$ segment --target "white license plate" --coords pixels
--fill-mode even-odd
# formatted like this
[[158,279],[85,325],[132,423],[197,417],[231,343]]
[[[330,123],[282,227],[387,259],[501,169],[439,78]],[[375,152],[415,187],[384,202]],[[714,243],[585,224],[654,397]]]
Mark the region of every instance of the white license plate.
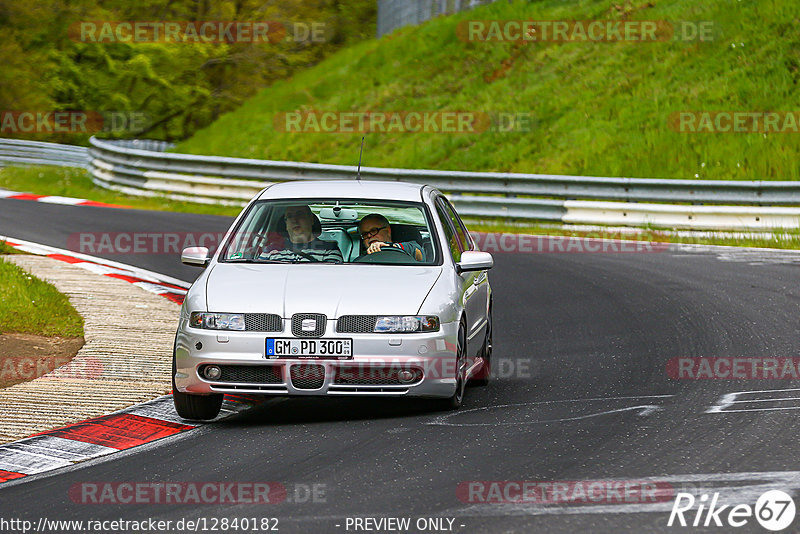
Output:
[[291,358],[340,359],[352,359],[352,339],[308,339],[286,338],[266,338],[266,359]]

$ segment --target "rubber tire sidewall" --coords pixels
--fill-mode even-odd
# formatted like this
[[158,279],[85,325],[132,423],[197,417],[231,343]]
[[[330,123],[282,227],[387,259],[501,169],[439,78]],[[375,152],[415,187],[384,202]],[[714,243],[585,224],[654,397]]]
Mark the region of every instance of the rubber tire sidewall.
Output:
[[[437,407],[442,410],[450,411],[459,409],[462,405],[466,386],[464,383],[463,375],[466,370],[461,371],[459,368],[459,355],[463,352],[462,360],[466,360],[466,330],[463,319],[459,327],[457,352],[456,361],[456,372],[462,376],[456,378],[456,389],[452,397],[436,400]],[[464,367],[465,363],[461,362]],[[463,347],[462,344],[462,337],[463,339]]]

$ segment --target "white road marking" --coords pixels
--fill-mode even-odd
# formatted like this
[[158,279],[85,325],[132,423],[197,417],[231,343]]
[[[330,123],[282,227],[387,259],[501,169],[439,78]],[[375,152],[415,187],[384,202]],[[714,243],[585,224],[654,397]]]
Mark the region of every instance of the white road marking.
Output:
[[[719,491],[719,505],[754,504],[760,495],[775,488],[795,495],[800,488],[800,471],[780,471],[778,472],[755,472],[700,474],[672,475],[649,477],[633,477],[626,479],[601,478],[605,481],[627,481],[666,483],[670,484],[676,492],[686,492],[698,496],[704,494],[710,495]],[[661,502],[652,503],[590,504],[559,504],[521,503],[476,503],[437,512],[441,515],[462,516],[506,516],[590,514],[669,513],[673,507],[674,498]],[[665,516],[664,526],[667,520]]]
[[[797,400],[797,397],[781,397],[771,396],[768,394],[778,393],[799,392],[800,388],[794,388],[792,389],[754,390],[733,392],[724,394],[715,404],[707,409],[704,413],[733,413],[742,412],[765,411],[791,410],[800,409],[800,406],[790,406],[763,408],[733,409],[728,408],[736,404],[745,404],[755,402],[775,402],[791,400]],[[744,396],[752,394],[766,394],[767,398],[759,399],[739,399]]]
[[88,201],[85,199],[75,198],[59,196],[48,196],[37,199],[38,202],[68,205],[76,205]]
[[28,475],[48,471],[69,465],[71,465],[72,461],[34,453],[27,451],[15,450],[6,448],[2,450],[2,458],[0,458],[0,470],[22,473]]
[[661,409],[659,405],[642,404],[609,410],[604,410],[599,412],[572,417],[530,421],[501,422],[483,423],[463,423],[451,422],[450,419],[474,412],[517,407],[556,404],[591,402],[604,402],[626,400],[657,399],[674,397],[672,395],[652,395],[648,396],[620,397],[602,397],[596,398],[541,401],[526,403],[509,404],[475,408],[438,416],[425,424],[430,425],[453,426],[517,426],[571,421],[628,411],[639,411],[638,416],[647,416]]
[[159,295],[169,293],[184,295],[188,292],[187,291],[173,288],[168,288],[162,285],[152,283],[148,282],[134,282],[133,284],[145,290]]

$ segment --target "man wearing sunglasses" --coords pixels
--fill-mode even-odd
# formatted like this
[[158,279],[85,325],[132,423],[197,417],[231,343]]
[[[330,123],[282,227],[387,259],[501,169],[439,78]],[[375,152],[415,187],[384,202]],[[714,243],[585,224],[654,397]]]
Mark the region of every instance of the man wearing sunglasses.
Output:
[[425,256],[424,251],[421,245],[415,241],[411,241],[395,243],[392,241],[391,228],[389,221],[383,215],[375,213],[366,216],[359,222],[359,234],[366,249],[366,254],[372,254],[379,251],[384,247],[390,247],[399,248],[418,261],[425,261]]

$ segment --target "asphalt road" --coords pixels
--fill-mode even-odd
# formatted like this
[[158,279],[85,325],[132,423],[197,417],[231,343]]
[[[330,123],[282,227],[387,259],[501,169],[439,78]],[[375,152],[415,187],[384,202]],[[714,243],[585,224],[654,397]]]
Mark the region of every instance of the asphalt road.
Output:
[[[668,377],[668,360],[683,357],[798,357],[797,319],[800,311],[800,257],[777,253],[672,250],[654,253],[498,253],[490,277],[494,292],[495,345],[494,366],[502,375],[486,388],[470,388],[460,412],[431,412],[424,403],[392,400],[334,399],[272,400],[223,422],[101,460],[0,486],[0,518],[79,520],[205,519],[276,518],[279,532],[730,532],[727,509],[720,517],[725,527],[691,527],[697,508],[685,515],[690,527],[667,526],[676,492],[687,492],[697,497],[719,493],[719,504],[751,504],[766,490],[779,489],[797,498],[800,487],[798,417],[800,381],[789,379],[691,380]],[[228,218],[48,205],[0,199],[0,233],[62,247],[72,232],[143,232],[224,231]],[[270,504],[77,504],[68,497],[71,486],[89,482],[278,482],[286,486],[290,501]],[[569,482],[570,502],[476,502],[490,493],[459,491],[482,480],[485,488],[509,488],[512,481]],[[614,487],[636,487],[644,481],[668,490],[666,499],[615,499],[613,491],[597,502],[582,502],[573,491],[599,481]],[[190,281],[198,272],[181,266],[174,255],[104,256]],[[412,518],[409,530],[372,529],[358,518]],[[737,532],[766,532],[752,516]],[[443,525],[414,525],[419,518],[444,518]],[[799,532],[800,518],[784,532]]]

